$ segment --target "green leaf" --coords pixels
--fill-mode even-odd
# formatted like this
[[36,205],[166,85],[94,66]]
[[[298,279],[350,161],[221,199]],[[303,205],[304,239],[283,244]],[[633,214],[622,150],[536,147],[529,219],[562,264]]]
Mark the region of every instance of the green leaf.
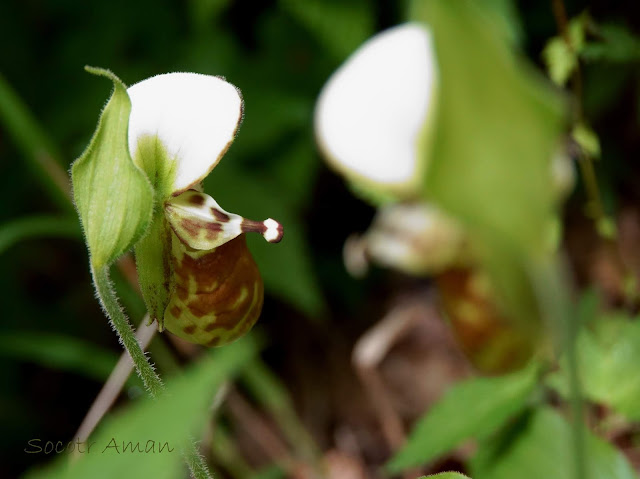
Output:
[[530,285],[531,263],[543,257],[556,202],[551,171],[551,159],[561,134],[564,103],[532,68],[516,58],[480,2],[423,0],[414,2],[413,19],[427,24],[433,32],[440,74],[440,90],[431,152],[422,152],[432,158],[425,182],[424,195],[466,226],[484,264],[491,275],[497,294],[512,319],[523,321],[536,317],[535,297]]
[[280,6],[298,20],[314,34],[318,40],[336,59],[341,60],[345,58],[370,36],[374,33],[374,19],[372,7],[367,0],[336,1],[320,0],[307,0],[303,2],[295,0],[280,0]]
[[515,0],[485,0],[488,13],[495,15],[495,24],[502,29],[504,37],[512,44],[516,46],[521,44],[524,34],[522,23]]
[[581,57],[588,61],[629,62],[637,62],[640,58],[640,38],[632,33],[623,26],[614,24],[601,25],[597,30],[598,37],[602,40],[595,42],[587,42],[581,52]]
[[391,460],[387,466],[391,472],[396,473],[407,468],[425,464],[461,444],[464,440],[489,435],[524,407],[530,395],[537,383],[538,369],[537,365],[533,364],[524,369],[509,375],[492,378],[475,378],[453,386],[418,422],[412,431],[407,443]]
[[[182,460],[180,449],[202,425],[215,392],[220,385],[256,354],[256,345],[251,341],[243,339],[225,348],[217,350],[183,375],[168,384],[166,392],[157,400],[142,400],[103,424],[95,436],[91,438],[92,448],[86,453],[87,444],[83,445],[84,453],[70,467],[67,456],[45,472],[29,474],[27,478],[48,479],[63,477],[67,479],[129,477],[151,477],[155,479],[173,479],[182,475]],[[139,443],[143,451],[152,445],[148,441],[155,441],[155,452],[131,453],[131,447]],[[133,444],[123,453],[123,442]],[[158,450],[167,443],[171,451],[165,446],[162,453]]]
[[601,152],[599,139],[596,133],[586,125],[581,123],[574,126],[571,134],[573,138],[583,150],[585,152],[593,158],[599,158]]
[[[471,463],[471,471],[473,479],[538,479],[542,478],[565,479],[573,479],[575,475],[573,469],[574,460],[571,449],[571,426],[555,411],[547,407],[534,411],[530,417],[524,418],[522,429],[509,431],[502,437],[493,439],[489,442],[482,444]],[[636,479],[635,473],[621,452],[590,432],[587,437],[585,458],[587,462],[586,469],[590,472],[589,479]]]
[[12,139],[22,154],[28,166],[59,208],[66,212],[71,212],[72,208],[68,200],[69,189],[68,180],[60,161],[61,155],[47,134],[40,125],[28,107],[13,89],[4,77],[0,74],[0,122],[4,127],[8,137]]
[[[637,366],[640,362],[640,320],[636,319],[632,320],[622,315],[603,317],[589,328],[585,328],[580,334],[577,341],[577,350],[582,386],[585,397],[594,402],[608,405],[631,420],[640,421],[640,378],[637,373]],[[568,390],[566,372],[566,362],[562,361],[562,370],[557,374],[550,377],[549,384],[565,396]]]
[[542,53],[542,56],[547,66],[550,78],[558,85],[564,86],[573,72],[578,67],[578,56],[584,48],[585,42],[585,31],[589,18],[587,14],[583,14],[571,20],[568,26],[568,34],[569,44],[563,36],[558,36],[549,40]]
[[49,368],[78,373],[101,382],[105,381],[117,363],[118,357],[115,353],[101,348],[77,338],[55,334],[30,331],[17,331],[0,334],[0,356],[33,362]]
[[560,86],[565,85],[578,64],[577,56],[562,37],[554,37],[548,41],[542,53],[549,75],[553,82]]
[[15,244],[26,239],[42,237],[50,237],[81,238],[81,231],[76,217],[67,217],[38,215],[20,218],[3,224],[0,228],[0,255]]
[[286,389],[277,376],[260,360],[256,360],[247,365],[241,377],[245,386],[253,395],[258,404],[262,405],[274,418],[298,457],[303,458],[310,463],[318,459],[318,449],[308,431],[297,416],[293,402]]
[[94,268],[99,269],[104,265],[109,264],[133,246],[144,234],[150,222],[153,208],[153,190],[146,176],[133,162],[128,149],[128,124],[131,105],[125,86],[114,74],[106,70],[86,67],[88,72],[111,79],[114,85],[113,93],[102,113],[96,130],[87,149],[72,165],[72,178],[74,198],[81,219]]

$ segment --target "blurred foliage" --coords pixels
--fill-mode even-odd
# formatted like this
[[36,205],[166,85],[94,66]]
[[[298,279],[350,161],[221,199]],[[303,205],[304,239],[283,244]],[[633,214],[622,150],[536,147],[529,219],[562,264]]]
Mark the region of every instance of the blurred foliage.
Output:
[[[404,292],[405,282],[375,277],[360,285],[346,276],[341,263],[341,245],[348,234],[366,227],[372,212],[356,200],[322,165],[314,144],[312,117],[315,98],[326,79],[359,44],[376,31],[407,19],[408,3],[367,0],[273,0],[256,4],[226,0],[76,2],[72,0],[0,2],[0,186],[5,200],[0,207],[0,301],[4,308],[0,331],[0,400],[3,431],[0,446],[8,458],[0,464],[0,477],[12,477],[53,457],[22,452],[30,438],[65,439],[72,436],[121,350],[92,293],[86,253],[79,239],[80,226],[73,217],[66,171],[88,143],[105,98],[105,86],[81,70],[85,64],[102,65],[119,73],[127,85],[168,70],[222,75],[242,89],[246,115],[236,142],[204,186],[222,205],[250,218],[275,217],[285,225],[285,239],[277,248],[251,237],[249,242],[269,292],[262,321],[271,342],[263,363],[248,342],[218,351],[170,383],[172,394],[157,402],[137,401],[105,421],[95,438],[153,436],[183,438],[203,424],[211,394],[226,379],[236,375],[257,406],[276,422],[298,457],[314,458],[316,441],[323,452],[336,447],[334,431],[344,432],[325,400],[324,390],[334,387],[325,365],[337,363],[339,371],[352,368],[344,349],[382,314],[383,286]],[[637,6],[604,2],[566,1],[575,47],[563,43],[548,2],[492,1],[483,15],[475,15],[450,2],[428,12],[412,9],[438,25],[434,35],[448,46],[444,50],[441,134],[426,192],[475,228],[500,263],[493,266],[516,307],[527,311],[529,271],[521,258],[540,246],[554,202],[544,176],[553,136],[562,130],[554,103],[559,94],[522,78],[522,65],[511,56],[511,49],[520,46],[537,65],[544,63],[558,82],[569,85],[577,67],[581,67],[584,122],[573,126],[575,141],[601,160],[596,166],[604,205],[609,213],[638,200],[637,170],[640,78]],[[475,479],[567,477],[571,470],[571,426],[562,409],[551,409],[545,385],[567,397],[567,365],[561,361],[560,371],[537,383],[533,369],[500,378],[473,378],[454,387],[418,421],[408,447],[396,455],[395,469],[431,462],[469,438],[477,438],[478,452],[467,466]],[[596,314],[577,339],[578,366],[587,401],[623,415],[632,431],[640,417],[636,373],[640,336],[634,314]],[[74,477],[96,477],[95,466],[112,478],[115,467],[128,467],[122,475],[165,477],[181,467],[178,456],[169,456],[171,463],[101,455],[79,462]],[[636,477],[622,453],[590,431],[586,443],[591,479]],[[217,461],[227,476],[238,477],[251,470],[251,477],[288,477],[282,463],[251,468],[241,463],[247,451],[239,450],[239,466]],[[180,372],[175,350],[157,337],[149,349],[165,376]],[[144,314],[140,300],[119,273],[113,272],[117,290],[135,320]],[[390,457],[375,435],[366,439],[365,459],[373,470]],[[334,392],[350,415],[363,410],[362,396]],[[582,213],[584,187],[580,185],[569,207]],[[132,399],[140,394],[139,381],[132,377],[126,391]],[[281,372],[294,369],[306,382],[303,388]],[[513,147],[523,131],[537,133],[525,138],[526,149]],[[297,417],[300,404],[315,406],[305,410],[305,427]],[[443,473],[438,479],[463,477],[456,473]],[[469,165],[468,157],[477,155],[482,160]],[[354,429],[365,428],[359,418]]]
[[[571,425],[559,414],[547,406],[524,412],[511,428],[507,427],[501,434],[480,445],[478,452],[471,463],[471,474],[474,479],[509,479],[515,476],[524,479],[531,479],[545,477],[553,477],[559,479],[569,479],[575,476],[575,470],[571,460]],[[589,433],[587,439],[586,461],[590,479],[632,479],[637,477],[630,465],[618,450],[593,434]]]
[[[455,385],[447,393],[415,426],[407,443],[395,456],[388,465],[389,470],[395,472],[432,461],[440,455],[458,446],[466,439],[488,436],[503,425],[506,421],[523,409],[536,385],[539,368],[538,364],[533,364],[518,372],[496,378],[475,378]],[[473,411],[473,415],[461,414],[460,411]]]
[[[640,421],[640,380],[630,373],[640,359],[640,323],[637,318],[631,318],[621,312],[609,313],[595,319],[581,331],[577,341],[577,349],[584,393],[587,399],[596,403],[606,405],[632,421]],[[569,393],[564,373],[566,362],[562,362],[563,370],[549,378],[549,384],[565,396]]]
[[[245,339],[237,342],[227,348],[219,349],[168,385],[166,393],[158,400],[146,399],[100,425],[98,432],[92,438],[94,453],[88,448],[90,443],[76,446],[80,457],[71,469],[63,456],[56,466],[48,470],[26,475],[29,479],[62,477],[70,479],[91,477],[102,478],[147,476],[170,479],[179,476],[182,466],[181,450],[195,431],[202,427],[202,418],[207,416],[211,398],[219,387],[257,353],[257,344]],[[127,446],[132,453],[126,453]],[[143,455],[139,451],[148,452]]]

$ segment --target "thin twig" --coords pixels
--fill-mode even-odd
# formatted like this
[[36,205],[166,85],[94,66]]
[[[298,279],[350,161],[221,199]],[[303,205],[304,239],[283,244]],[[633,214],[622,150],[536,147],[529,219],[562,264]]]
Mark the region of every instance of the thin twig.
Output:
[[[618,242],[617,227],[612,219],[607,214],[603,204],[593,160],[590,154],[579,145],[578,161],[580,172],[587,194],[589,207],[588,212],[594,221],[596,231],[604,240],[607,248],[618,269],[626,280],[630,279],[635,280],[635,276],[622,255]],[[552,8],[557,28],[567,46],[576,56],[576,64],[571,79],[571,87],[574,99],[573,106],[574,124],[578,125],[586,123],[584,115],[583,100],[583,85],[581,68],[579,59],[570,38],[569,23],[563,0],[552,0]],[[637,300],[637,290],[630,293],[625,292],[629,306],[633,306]]]
[[293,471],[293,465],[295,462],[289,452],[288,448],[284,443],[265,421],[254,409],[237,390],[231,388],[228,394],[227,407],[229,411],[239,424],[243,426],[246,430],[251,432],[251,436],[259,447],[269,458],[289,471]]
[[[74,437],[81,443],[87,440],[97,425],[111,407],[120,393],[131,373],[133,369],[133,363],[128,353],[125,350],[121,355],[119,360],[112,372],[92,404]],[[157,324],[154,322],[148,326],[148,315],[145,315],[136,333],[136,337],[143,351],[146,349],[157,331]]]

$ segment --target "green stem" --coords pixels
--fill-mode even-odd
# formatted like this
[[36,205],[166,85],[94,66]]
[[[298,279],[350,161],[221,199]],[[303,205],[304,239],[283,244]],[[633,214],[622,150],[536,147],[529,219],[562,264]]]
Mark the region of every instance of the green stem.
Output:
[[[119,303],[109,276],[108,265],[97,270],[92,265],[91,270],[98,297],[108,317],[122,344],[129,354],[136,370],[143,382],[151,397],[155,399],[163,392],[164,388],[162,381],[137,341],[133,330]],[[212,479],[204,459],[198,452],[194,441],[190,441],[184,450],[183,455],[192,475],[196,479]]]
[[142,350],[136,338],[133,330],[121,307],[118,302],[116,295],[109,277],[108,266],[105,266],[97,270],[92,265],[91,270],[98,297],[109,319],[121,342],[131,357],[137,372],[152,398],[157,398],[163,390],[163,384],[149,360]]
[[210,473],[203,457],[198,451],[195,441],[191,440],[188,444],[183,452],[183,456],[192,476],[196,479],[213,479],[213,477]]
[[572,432],[573,439],[572,444],[574,451],[574,459],[575,463],[574,476],[577,479],[588,479],[586,464],[585,443],[585,426],[583,418],[583,407],[582,390],[579,377],[579,370],[576,346],[576,340],[578,329],[578,320],[577,316],[574,312],[568,319],[566,353],[569,379],[570,397],[570,403],[573,427]]

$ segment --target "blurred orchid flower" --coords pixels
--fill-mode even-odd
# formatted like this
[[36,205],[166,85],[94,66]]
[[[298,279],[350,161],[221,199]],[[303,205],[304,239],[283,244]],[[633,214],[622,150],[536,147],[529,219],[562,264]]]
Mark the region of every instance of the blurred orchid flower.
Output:
[[[320,93],[315,110],[315,132],[319,147],[330,165],[347,178],[354,188],[381,207],[370,230],[361,237],[351,237],[345,248],[345,262],[349,271],[356,275],[364,273],[368,259],[413,274],[436,274],[447,268],[468,263],[472,257],[463,227],[435,205],[425,202],[422,188],[429,164],[430,146],[437,106],[438,82],[438,66],[431,33],[424,24],[406,23],[379,33],[363,44],[328,80]],[[551,161],[552,184],[558,197],[564,197],[573,185],[573,167],[569,158],[559,149]]]

